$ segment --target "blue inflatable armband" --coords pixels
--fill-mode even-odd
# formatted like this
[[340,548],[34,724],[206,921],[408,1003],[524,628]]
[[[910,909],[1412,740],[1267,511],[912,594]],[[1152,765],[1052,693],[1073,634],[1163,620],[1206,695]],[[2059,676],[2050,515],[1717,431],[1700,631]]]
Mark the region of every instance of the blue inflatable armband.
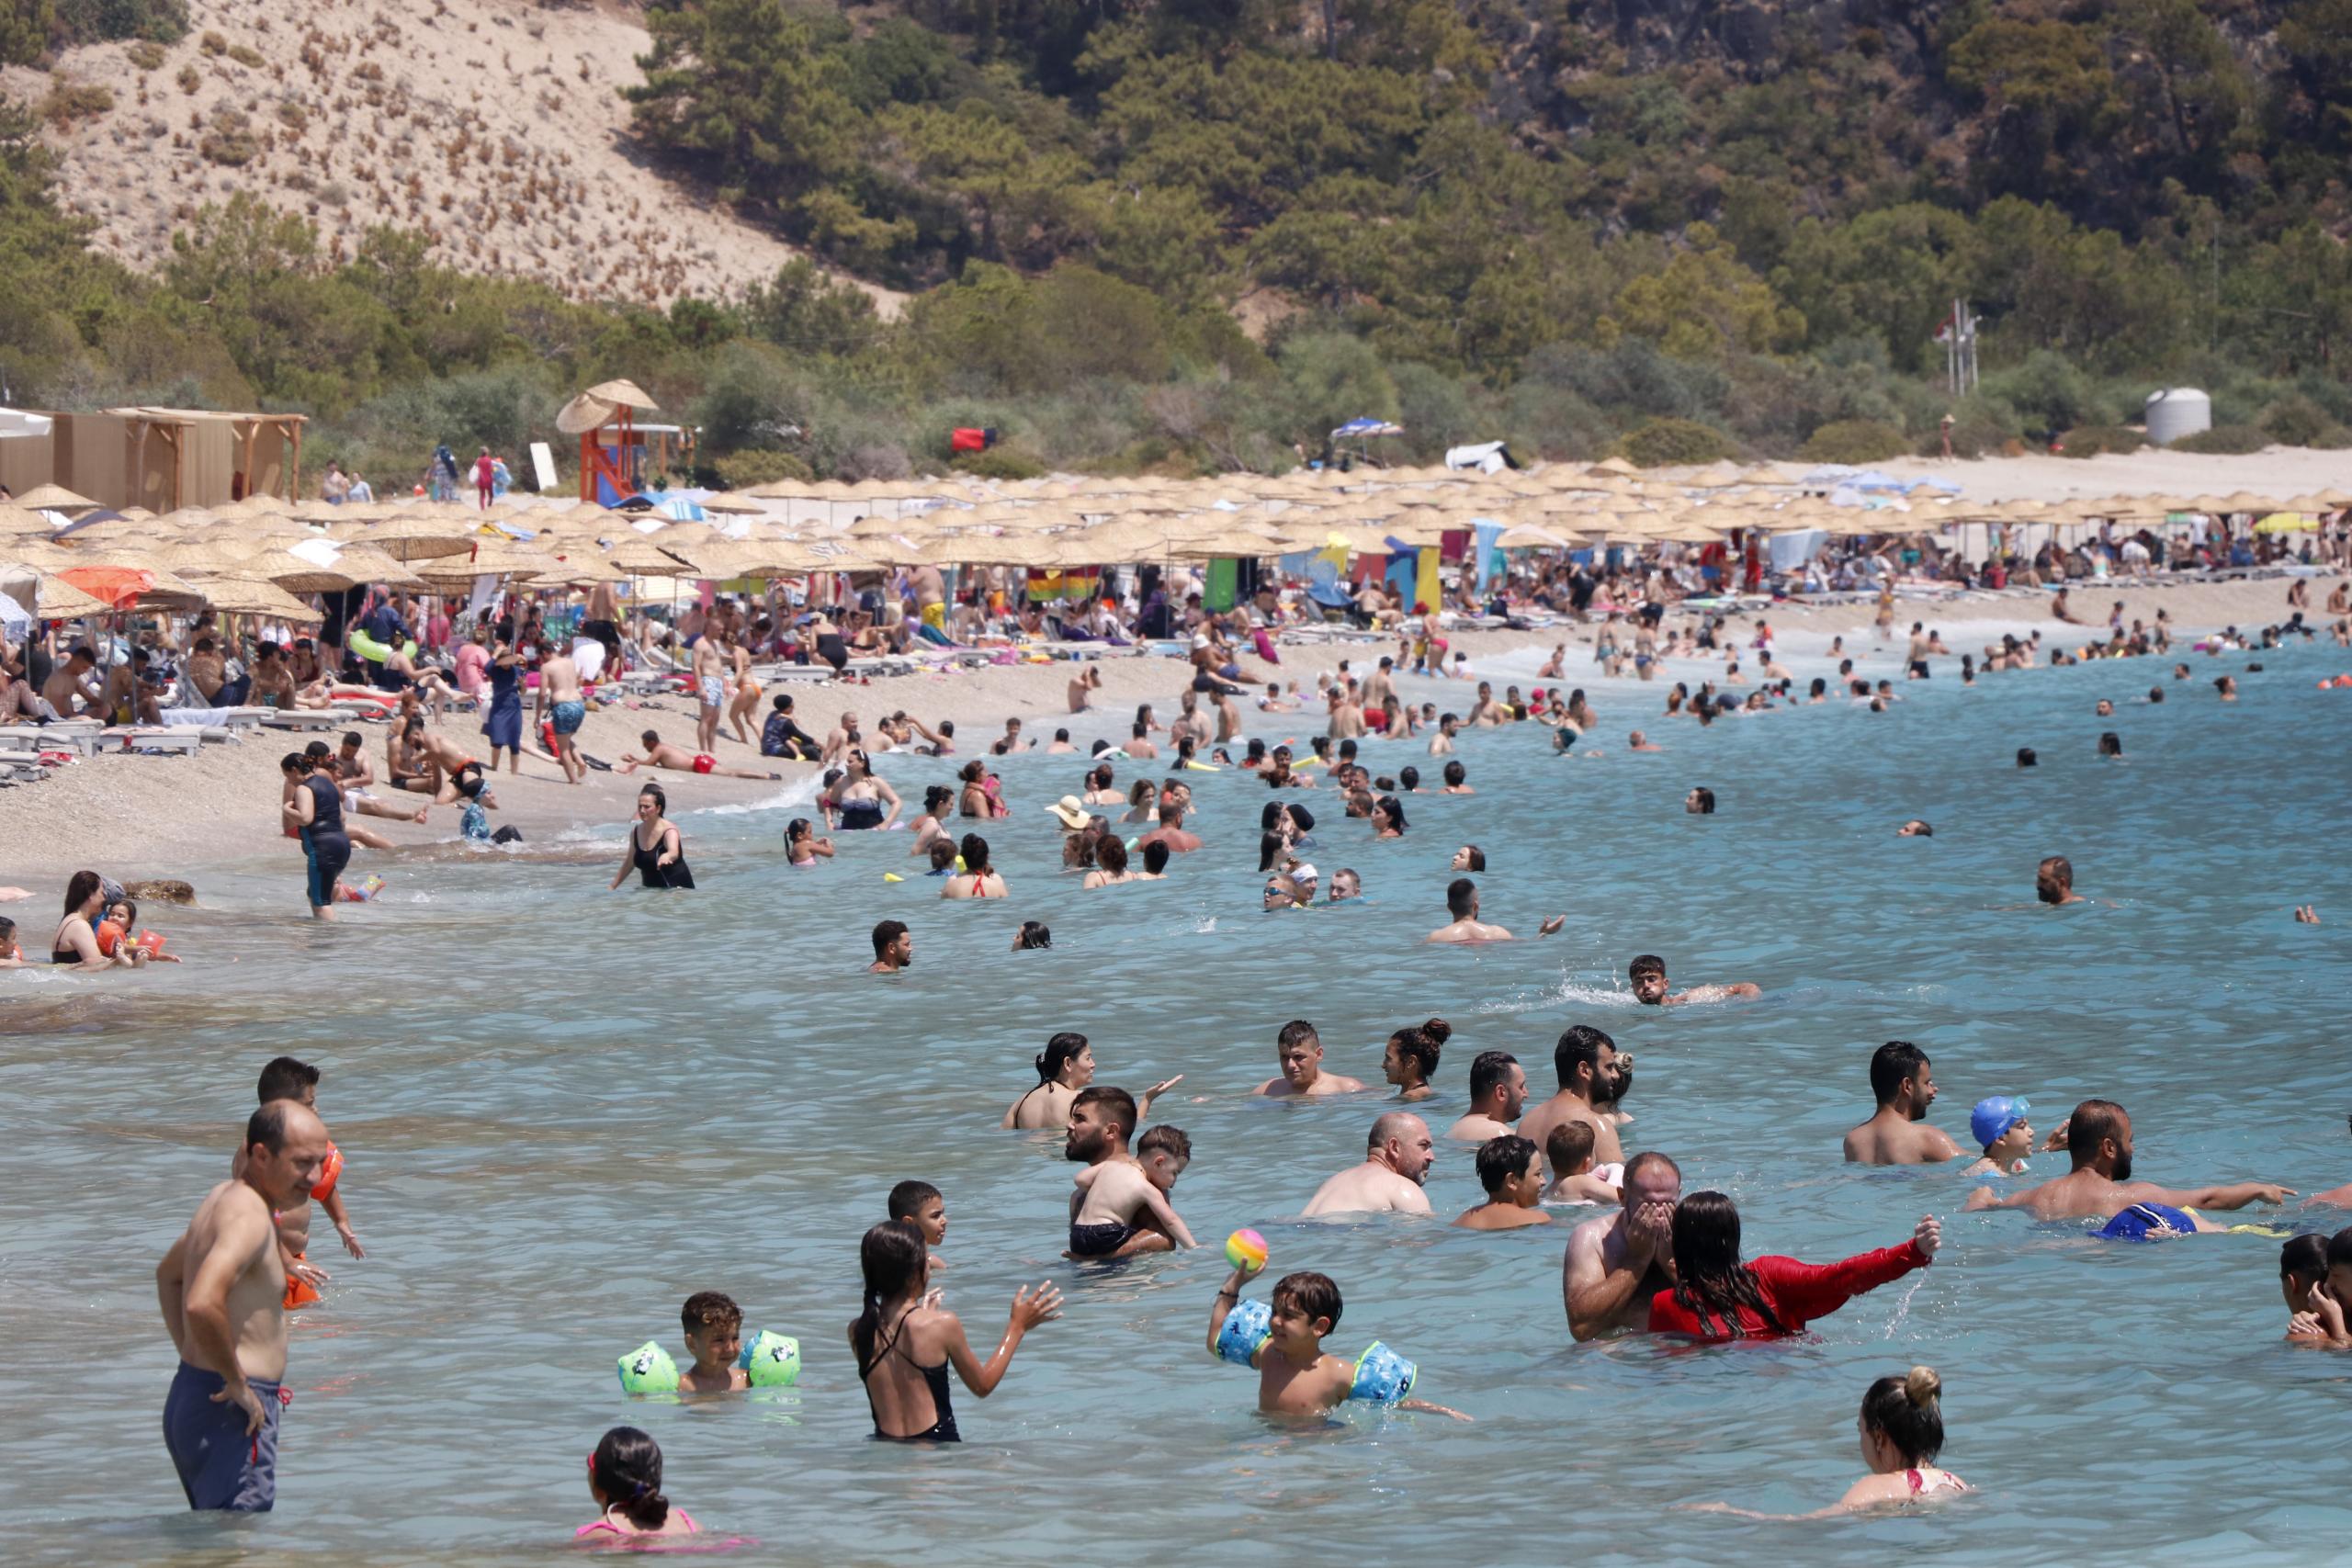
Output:
[[1349,1399],[1381,1404],[1394,1404],[1409,1396],[1417,1377],[1417,1367],[1377,1340],[1365,1349],[1356,1364]]
[[1237,1302],[1225,1320],[1216,1340],[1216,1354],[1223,1360],[1244,1367],[1250,1366],[1256,1354],[1271,1337],[1271,1308],[1264,1301],[1247,1299]]
[[672,1357],[655,1341],[649,1340],[646,1344],[618,1358],[617,1367],[620,1384],[627,1393],[639,1394],[676,1392],[679,1382],[678,1371]]
[[747,1371],[750,1383],[753,1388],[789,1386],[796,1382],[800,1370],[800,1351],[796,1338],[768,1331],[760,1331],[741,1350],[737,1364]]

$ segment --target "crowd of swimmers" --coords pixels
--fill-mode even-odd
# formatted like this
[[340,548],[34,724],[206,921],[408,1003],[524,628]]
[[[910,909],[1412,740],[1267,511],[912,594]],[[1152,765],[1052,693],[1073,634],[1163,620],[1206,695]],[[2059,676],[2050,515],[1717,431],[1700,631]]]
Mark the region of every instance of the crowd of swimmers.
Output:
[[[1396,1029],[1383,1041],[1379,1074],[1393,1095],[1369,1122],[1361,1161],[1335,1172],[1304,1201],[1301,1217],[1432,1213],[1427,1184],[1442,1143],[1470,1147],[1479,1193],[1452,1222],[1465,1232],[1526,1229],[1591,1209],[1568,1233],[1560,1269],[1566,1319],[1577,1342],[1642,1331],[1707,1342],[1784,1337],[1937,1259],[1944,1225],[1928,1213],[1894,1244],[1824,1264],[1745,1251],[1740,1208],[1722,1190],[1684,1191],[1682,1168],[1664,1151],[1623,1147],[1634,1060],[1590,1023],[1566,1028],[1553,1047],[1554,1092],[1538,1101],[1516,1056],[1480,1050],[1468,1064],[1469,1110],[1439,1134],[1412,1107],[1431,1098],[1454,1027],[1434,1016]],[[193,1507],[250,1509],[271,1506],[289,1310],[312,1303],[328,1275],[307,1257],[311,1203],[320,1205],[352,1257],[363,1256],[339,1187],[343,1161],[317,1112],[317,1069],[283,1057],[268,1064],[229,1179],[211,1190],[157,1271],[165,1322],[183,1359],[165,1410],[165,1438]],[[2037,1146],[2027,1098],[2004,1090],[1975,1101],[1964,1145],[1928,1120],[1938,1091],[1926,1053],[1894,1040],[1871,1053],[1867,1075],[1876,1109],[1845,1137],[1846,1160],[1869,1165],[1961,1164],[1966,1210],[2022,1209],[2042,1221],[2093,1221],[2101,1235],[2139,1242],[2245,1228],[2208,1218],[2297,1196],[2259,1179],[2170,1188],[2133,1179],[2133,1125],[2119,1103],[2086,1099]],[[858,1246],[864,1301],[844,1333],[878,1438],[912,1444],[958,1441],[950,1376],[980,1399],[1000,1387],[1027,1334],[1060,1316],[1064,1301],[1051,1282],[1020,1287],[985,1358],[937,1292],[948,1211],[939,1188],[912,1179],[897,1185]],[[1091,1042],[1066,1031],[1034,1058],[1037,1080],[1002,1115],[1005,1129],[1059,1134],[1071,1164],[1065,1257],[1098,1266],[1202,1245],[1176,1205],[1193,1141],[1149,1113],[1182,1074],[1136,1094],[1097,1080]],[[1247,1296],[1267,1257],[1242,1231],[1226,1244],[1230,1269],[1208,1306],[1208,1352],[1258,1372],[1257,1408],[1273,1417],[1323,1417],[1351,1400],[1470,1419],[1408,1394],[1413,1380],[1367,1391],[1363,1366],[1325,1351],[1345,1307],[1339,1282],[1309,1269],[1284,1273],[1261,1302]],[[1123,793],[1099,749],[1078,792],[1046,808],[1063,832],[1063,864],[1089,888],[1163,876],[1173,857],[1201,848],[1182,773]],[[1945,1438],[1940,1377],[1919,1365],[1875,1378],[1862,1393],[1857,1426],[1866,1473],[1826,1513],[1913,1502],[1967,1490],[1939,1461]],[[1312,785],[1320,770],[1375,840],[1405,838],[1418,773],[1374,778],[1358,760],[1357,737],[1319,737],[1309,758],[1252,741],[1245,758],[1194,763],[1203,735],[1177,737],[1187,764],[1244,768],[1277,792]],[[582,1538],[694,1535],[701,1527],[668,1498],[659,1447],[639,1428],[615,1427],[586,1461],[596,1515]],[[952,818],[1009,816],[1001,784],[975,760],[956,788],[933,785],[908,828],[947,900],[1006,897],[985,837],[950,829]],[[2278,1233],[2287,1338],[2297,1346],[2352,1349],[2352,1228],[2328,1235]],[[1356,872],[1315,870],[1315,816],[1284,793],[1261,814],[1259,870],[1269,911],[1363,897]],[[334,902],[349,779],[322,744],[288,761],[285,815],[311,857],[314,908]],[[51,955],[86,968],[153,960],[119,891],[87,872],[74,880]],[[707,1290],[684,1303],[683,1395],[702,1399],[743,1391],[741,1309]],[[851,718],[825,743],[841,765],[820,801],[836,833],[896,826],[902,803],[872,771]],[[1250,1092],[1267,1099],[1324,1100],[1374,1092],[1363,1081],[1326,1068],[1319,1031],[1301,1018],[1274,1032],[1274,1073]],[[645,784],[615,885],[695,886],[662,789]],[[1509,942],[1510,931],[1483,919],[1476,883],[1486,852],[1468,842],[1453,850],[1438,943]],[[1663,957],[1640,953],[1625,969],[1634,1003],[1660,1008],[1742,1002],[1761,993],[1749,980],[1674,987]],[[913,931],[892,919],[873,930],[874,972],[899,975],[914,964]],[[786,833],[791,865],[834,858],[834,840],[801,818]],[[2041,903],[2084,903],[2063,856],[2037,866]],[[1498,705],[1483,690],[1476,724],[1497,726],[1549,714]],[[480,782],[460,761],[443,774],[458,800],[479,804]],[[1446,714],[1428,728],[1430,754],[1448,757],[1460,724]],[[1474,794],[1466,766],[1453,759],[1433,793]],[[2028,1185],[2030,1157],[2063,1152],[2066,1172]],[[1014,949],[1050,949],[1051,932],[1023,921]],[[1581,692],[1556,729],[1589,728]],[[1685,810],[1712,815],[1714,793],[1698,786]],[[2306,1201],[2352,1207],[2352,1185]],[[1897,831],[1922,838],[1934,829],[1911,818]]]

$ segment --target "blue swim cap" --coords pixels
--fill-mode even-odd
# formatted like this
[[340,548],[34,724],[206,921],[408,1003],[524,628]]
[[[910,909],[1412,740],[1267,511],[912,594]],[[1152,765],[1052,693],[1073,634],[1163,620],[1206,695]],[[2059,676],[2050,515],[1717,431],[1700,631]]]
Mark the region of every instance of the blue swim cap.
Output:
[[1988,1147],[2003,1136],[2015,1125],[2029,1119],[2030,1103],[2026,1099],[1995,1096],[1980,1100],[1973,1110],[1971,1119],[1972,1134],[1982,1147]]

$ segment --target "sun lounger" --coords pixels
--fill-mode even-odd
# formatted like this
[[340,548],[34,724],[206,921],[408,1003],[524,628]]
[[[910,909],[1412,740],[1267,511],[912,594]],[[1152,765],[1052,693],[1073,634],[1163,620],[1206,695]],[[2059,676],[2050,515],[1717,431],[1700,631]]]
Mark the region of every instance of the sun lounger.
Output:
[[204,728],[199,726],[141,727],[113,727],[101,733],[107,750],[130,752],[194,755],[200,750],[204,739]]
[[345,709],[293,709],[270,711],[260,721],[264,727],[280,730],[316,731],[341,728],[361,714],[356,707]]

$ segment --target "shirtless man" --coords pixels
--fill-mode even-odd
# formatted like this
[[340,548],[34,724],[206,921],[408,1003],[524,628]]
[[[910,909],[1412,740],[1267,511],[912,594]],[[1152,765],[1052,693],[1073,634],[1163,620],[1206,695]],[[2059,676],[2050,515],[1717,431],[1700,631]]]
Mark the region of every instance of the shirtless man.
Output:
[[[482,766],[447,736],[427,730],[412,741],[411,759],[420,756],[435,763],[442,780],[435,797],[436,804],[453,804],[462,796],[461,784],[467,775],[482,778]],[[486,787],[480,797],[485,807],[495,807],[490,791]]]
[[1363,718],[1363,710],[1353,691],[1344,682],[1333,684],[1329,693],[1329,720],[1326,732],[1334,740],[1361,738],[1366,733]]
[[1388,700],[1396,695],[1392,674],[1395,661],[1392,656],[1383,655],[1373,671],[1364,678],[1362,689],[1361,709],[1367,711],[1376,711],[1384,709]]
[[1925,630],[1922,623],[1915,622],[1909,635],[1907,660],[1907,679],[1915,680],[1929,678],[1929,669],[1928,661],[1931,640]]
[[1878,1108],[1872,1116],[1846,1134],[1842,1146],[1846,1162],[1880,1166],[1935,1164],[1960,1156],[1962,1151],[1948,1134],[1924,1121],[1938,1092],[1927,1055],[1910,1042],[1888,1041],[1876,1050],[1870,1064],[1870,1079]]
[[602,644],[605,656],[599,669],[599,676],[605,681],[617,681],[621,675],[619,613],[617,592],[615,584],[600,582],[593,585],[581,626],[581,634]]
[[1614,1121],[1596,1109],[1596,1101],[1613,1100],[1611,1080],[1618,1069],[1619,1054],[1610,1035],[1590,1026],[1576,1025],[1562,1032],[1554,1051],[1558,1089],[1550,1100],[1526,1111],[1518,1131],[1542,1151],[1553,1128],[1571,1120],[1589,1124],[1594,1130],[1594,1156],[1597,1166],[1621,1163],[1624,1157]]
[[56,667],[41,688],[41,695],[61,717],[71,718],[84,714],[99,715],[102,698],[100,687],[91,675],[96,664],[95,654],[87,645],[75,645],[64,663]]
[[1069,1201],[1069,1258],[1091,1258],[1131,1256],[1140,1252],[1187,1249],[1197,1245],[1183,1222],[1128,1149],[1140,1116],[1136,1100],[1125,1090],[1107,1086],[1091,1086],[1080,1091],[1071,1103],[1065,1142],[1066,1159],[1087,1163],[1088,1170],[1078,1178]]
[[1295,1020],[1283,1025],[1278,1035],[1278,1059],[1282,1074],[1262,1083],[1253,1093],[1269,1098],[1312,1098],[1360,1092],[1366,1087],[1362,1081],[1319,1070],[1324,1051],[1314,1025],[1303,1020]]
[[1434,756],[1453,754],[1456,750],[1453,738],[1457,732],[1459,719],[1450,712],[1440,718],[1436,733],[1431,736],[1428,745],[1428,754]]
[[132,722],[153,725],[162,724],[158,687],[146,676],[151,656],[145,648],[134,649],[129,660],[113,668],[107,677],[101,705],[110,722],[127,711]]
[[693,650],[692,672],[697,694],[697,745],[703,752],[714,751],[728,694],[725,677],[725,661],[717,627],[707,623],[704,634],[696,642]]
[[290,668],[281,657],[276,645],[266,642],[259,645],[247,694],[248,703],[282,711],[290,710],[296,706],[296,686]]
[[[1479,900],[1475,882],[1467,876],[1454,879],[1448,886],[1447,898],[1449,912],[1453,918],[1449,923],[1430,932],[1426,941],[1437,943],[1472,943],[1515,940],[1511,932],[1499,926],[1479,920]],[[1560,930],[1565,922],[1565,914],[1543,921],[1539,928],[1539,936],[1547,936]]]
[[163,1414],[165,1441],[192,1509],[267,1512],[273,1506],[287,1348],[286,1277],[272,1212],[305,1198],[322,1178],[329,1153],[328,1132],[316,1114],[293,1100],[274,1100],[256,1109],[245,1126],[243,1173],[214,1187],[155,1270],[160,1309],[180,1360]]
[[661,740],[656,731],[647,729],[639,738],[648,753],[642,758],[625,751],[616,771],[626,774],[644,766],[722,777],[780,781],[782,773],[733,768],[720,765],[707,753],[688,753],[682,748]]
[[1434,1143],[1422,1118],[1408,1112],[1388,1112],[1376,1119],[1368,1134],[1365,1162],[1333,1176],[1321,1185],[1302,1213],[1306,1218],[1335,1214],[1385,1212],[1429,1213],[1432,1210],[1421,1185],[1434,1158]]
[[[2038,1220],[2109,1217],[2133,1204],[2159,1205],[2175,1210],[2237,1210],[2255,1202],[2277,1204],[2295,1192],[2272,1183],[2246,1182],[2176,1190],[2132,1180],[2133,1134],[2131,1120],[2121,1106],[2100,1099],[2082,1101],[2046,1145],[2066,1147],[2072,1165],[2069,1174],[2003,1198],[1988,1187],[1980,1187],[1970,1193],[1963,1209],[2018,1208],[2030,1210]],[[2197,1232],[2222,1229],[2190,1213]]]
[[1674,1284],[1672,1224],[1680,1195],[1680,1173],[1675,1162],[1657,1151],[1644,1151],[1626,1163],[1618,1213],[1585,1222],[1571,1235],[1563,1263],[1563,1297],[1572,1336],[1580,1343],[1614,1331],[1645,1326],[1653,1296]]
[[1171,799],[1163,793],[1157,828],[1137,839],[1137,851],[1155,843],[1165,844],[1171,853],[1192,852],[1202,848],[1203,840],[1197,836],[1182,829],[1182,825],[1189,803],[1181,799]]
[[1481,1053],[1473,1060],[1468,1077],[1472,1108],[1445,1133],[1446,1140],[1483,1144],[1491,1139],[1515,1131],[1514,1125],[1524,1109],[1528,1095],[1525,1074],[1516,1057],[1506,1052],[1491,1050]]
[[569,783],[579,785],[584,779],[587,769],[577,750],[576,736],[585,717],[583,687],[577,664],[568,652],[555,651],[542,660],[534,716],[535,726],[543,719],[551,722],[557,759]]
[[2086,900],[2073,889],[2073,872],[2070,862],[2064,857],[2055,855],[2043,858],[2037,866],[2036,891],[2038,900],[2044,905],[2060,906]]
[[1645,1006],[1681,1005],[1759,997],[1761,988],[1753,983],[1742,982],[1694,987],[1681,993],[1671,995],[1664,961],[1656,954],[1641,954],[1629,963],[1629,980],[1637,1001]]
[[1030,748],[1021,738],[1022,721],[1016,717],[1007,719],[1005,734],[990,745],[988,754],[1000,756],[1016,754]]
[[820,759],[820,763],[827,767],[838,766],[852,748],[864,748],[865,742],[859,731],[858,716],[854,712],[844,710],[824,740]]
[[212,637],[207,636],[197,638],[193,651],[187,661],[186,671],[191,683],[208,705],[214,704],[218,694],[226,679],[225,663]]
[[1661,752],[1666,749],[1647,741],[1644,731],[1635,730],[1631,733],[1628,750],[1634,752]]
[[334,758],[334,771],[347,810],[359,814],[424,822],[427,820],[428,806],[420,806],[413,810],[401,804],[378,799],[368,792],[376,781],[372,765],[364,752],[364,739],[358,731],[346,731],[341,739],[340,748]]
[[1477,687],[1476,698],[1467,716],[1467,721],[1473,728],[1498,728],[1504,722],[1506,715],[1494,699],[1490,682],[1480,681]]

